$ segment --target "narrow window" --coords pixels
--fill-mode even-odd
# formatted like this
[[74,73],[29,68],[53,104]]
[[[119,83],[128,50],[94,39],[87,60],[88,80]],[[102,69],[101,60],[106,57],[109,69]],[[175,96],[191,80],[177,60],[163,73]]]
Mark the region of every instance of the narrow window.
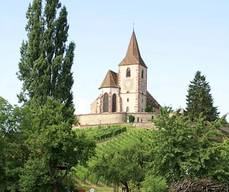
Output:
[[129,102],[129,98],[127,98],[127,102]]
[[144,76],[144,70],[142,70],[141,77],[143,80]]
[[131,73],[130,68],[127,68],[126,73],[126,77],[131,77]]
[[103,112],[108,112],[109,101],[108,100],[108,95],[106,92],[103,97]]
[[116,102],[117,104],[116,99],[116,94],[113,94],[112,97],[112,112],[116,112]]

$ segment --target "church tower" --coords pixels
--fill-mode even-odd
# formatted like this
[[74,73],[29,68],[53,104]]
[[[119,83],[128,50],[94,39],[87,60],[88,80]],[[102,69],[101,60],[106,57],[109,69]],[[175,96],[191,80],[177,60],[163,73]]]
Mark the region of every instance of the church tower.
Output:
[[136,113],[137,112],[144,112],[146,107],[147,93],[147,67],[144,62],[141,56],[136,37],[135,32],[133,31],[129,44],[128,49],[126,55],[122,61],[119,65],[119,76],[120,94],[122,102],[122,107],[121,111],[124,112]]

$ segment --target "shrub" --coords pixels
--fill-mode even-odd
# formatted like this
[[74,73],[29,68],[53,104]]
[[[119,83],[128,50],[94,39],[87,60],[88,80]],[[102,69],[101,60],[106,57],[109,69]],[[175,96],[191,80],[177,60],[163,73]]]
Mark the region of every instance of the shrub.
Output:
[[135,117],[133,115],[129,115],[128,117],[129,123],[133,123],[135,121]]
[[166,192],[167,190],[167,185],[165,179],[161,177],[150,175],[145,178],[145,179],[142,183],[142,187],[141,191],[144,192]]

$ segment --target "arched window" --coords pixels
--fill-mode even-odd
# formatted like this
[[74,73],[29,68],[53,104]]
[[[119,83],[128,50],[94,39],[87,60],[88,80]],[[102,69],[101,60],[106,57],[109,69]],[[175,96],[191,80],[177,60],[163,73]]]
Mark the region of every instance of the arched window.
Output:
[[103,112],[108,112],[109,103],[108,99],[109,101],[108,95],[106,92],[103,97]]
[[141,75],[142,80],[144,77],[144,70],[142,70]]
[[130,68],[127,68],[126,73],[126,77],[131,77],[131,72]]
[[112,112],[116,112],[116,105],[117,103],[116,98],[116,94],[113,94],[112,97]]

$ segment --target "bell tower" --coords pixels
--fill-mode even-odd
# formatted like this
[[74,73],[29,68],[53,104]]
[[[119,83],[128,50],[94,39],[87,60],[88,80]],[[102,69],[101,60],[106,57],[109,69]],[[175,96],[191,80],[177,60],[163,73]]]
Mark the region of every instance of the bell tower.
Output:
[[147,67],[144,62],[141,56],[136,37],[135,32],[133,31],[129,44],[126,55],[122,61],[119,65],[119,76],[120,94],[122,101],[122,112],[128,112],[132,113],[141,112],[145,111],[146,106],[147,84]]

